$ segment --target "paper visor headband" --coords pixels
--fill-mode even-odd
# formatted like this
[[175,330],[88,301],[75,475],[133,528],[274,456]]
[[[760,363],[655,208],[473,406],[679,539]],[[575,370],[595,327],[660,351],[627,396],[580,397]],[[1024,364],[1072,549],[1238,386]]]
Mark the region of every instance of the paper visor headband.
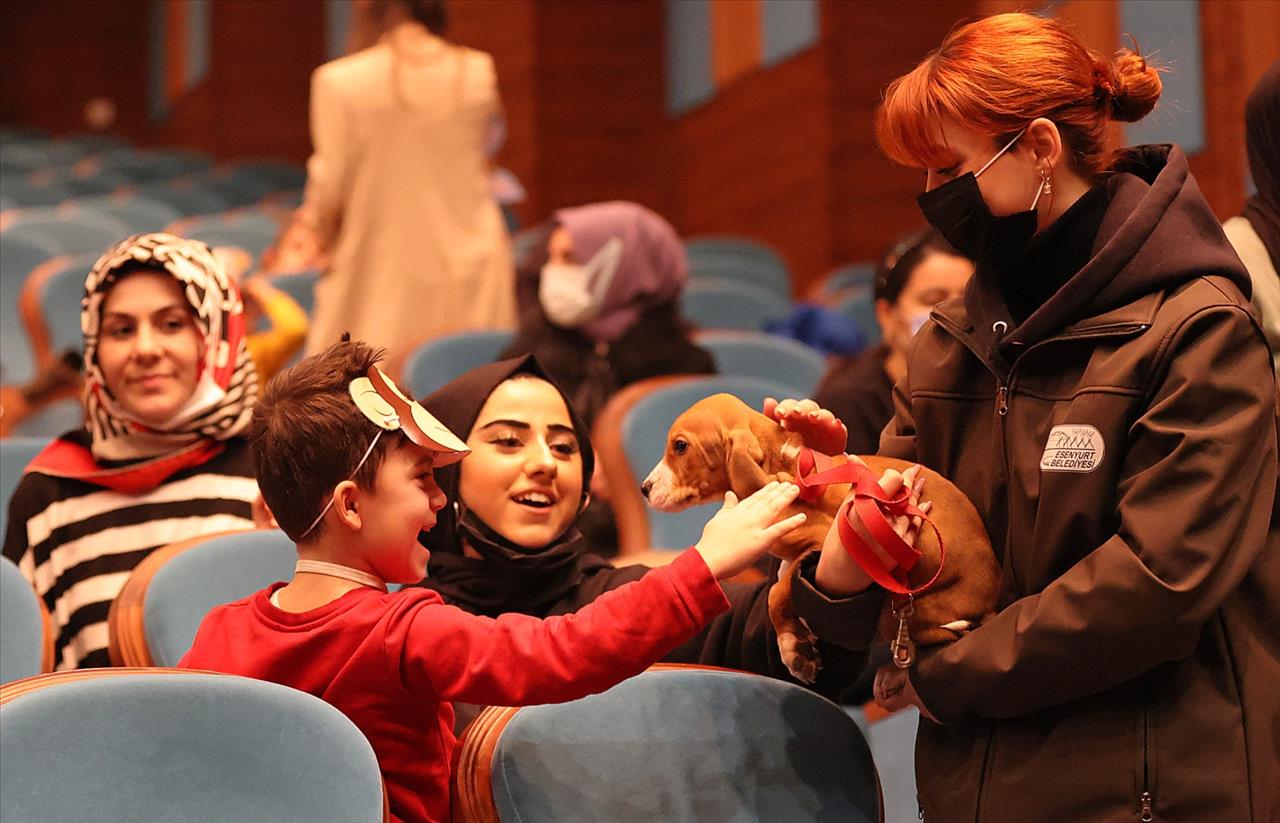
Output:
[[[410,441],[423,448],[436,452],[435,467],[456,463],[471,452],[469,447],[417,401],[408,399],[391,379],[375,366],[370,366],[366,377],[355,378],[349,385],[349,393],[357,408],[380,429],[352,472],[351,478],[359,472],[383,434],[389,431],[401,430]],[[315,519],[299,537],[299,541],[312,531],[335,502],[331,494],[328,502]]]

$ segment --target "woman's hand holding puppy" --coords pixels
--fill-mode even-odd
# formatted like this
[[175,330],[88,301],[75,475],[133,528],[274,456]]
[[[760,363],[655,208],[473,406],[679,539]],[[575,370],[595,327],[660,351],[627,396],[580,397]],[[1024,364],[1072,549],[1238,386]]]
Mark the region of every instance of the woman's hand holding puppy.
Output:
[[718,580],[731,577],[745,570],[769,549],[773,543],[801,525],[806,517],[801,512],[778,522],[778,517],[796,497],[799,490],[795,484],[775,482],[766,485],[740,502],[731,491],[725,493],[724,507],[705,525],[701,538],[695,547],[699,551],[711,572]]
[[848,434],[845,425],[831,412],[820,407],[815,401],[808,399],[785,399],[781,401],[769,397],[764,400],[763,413],[780,424],[783,429],[800,434],[805,445],[821,454],[832,455],[843,454],[848,441]]
[[[872,584],[872,579],[852,558],[841,542],[838,530],[838,521],[833,521],[822,548],[816,571],[815,581],[821,590],[831,595],[846,596],[861,592]],[[913,466],[901,474],[889,468],[878,481],[882,489],[891,496],[906,484],[910,490],[910,502],[927,514],[931,506],[928,502],[920,505],[919,496],[923,487],[924,479],[918,466]],[[893,569],[897,564],[879,545],[851,509],[848,517],[852,526],[875,552],[887,569]],[[897,534],[909,545],[914,545],[920,526],[919,517],[897,516],[891,519],[891,524]]]

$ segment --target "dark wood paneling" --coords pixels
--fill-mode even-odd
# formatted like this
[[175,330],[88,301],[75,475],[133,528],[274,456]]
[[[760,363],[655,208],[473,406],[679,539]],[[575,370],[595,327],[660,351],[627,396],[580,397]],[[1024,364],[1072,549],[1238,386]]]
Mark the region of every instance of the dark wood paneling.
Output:
[[38,127],[60,134],[86,131],[83,112],[86,101],[102,96],[116,101],[118,132],[138,140],[147,131],[145,94],[148,50],[147,0],[4,0],[0,5],[0,122]]
[[304,161],[310,151],[308,120],[309,80],[311,71],[324,61],[325,27],[323,4],[308,0],[271,0],[267,2],[248,2],[244,0],[213,0],[211,25],[213,33],[209,78],[216,115],[212,150],[219,156],[249,156]]
[[907,72],[937,46],[956,23],[977,13],[973,2],[964,0],[910,4],[910,25],[903,25],[904,4],[887,0],[852,2],[826,0],[822,5],[825,56],[832,79],[834,144],[832,162],[834,255],[831,264],[877,259],[888,245],[900,235],[925,225],[914,199],[923,190],[923,175],[917,170],[900,167],[887,160],[879,150],[874,133],[874,115],[887,85],[895,78]]
[[686,234],[735,233],[751,236],[777,247],[793,272],[793,290],[798,293],[829,266],[833,257],[832,192],[831,179],[832,121],[830,79],[819,49],[814,49],[776,66],[751,74],[722,90],[716,99],[684,116],[678,124],[680,206],[676,223]]
[[[449,38],[459,44],[487,52],[493,57],[507,125],[507,140],[496,162],[511,171],[531,190],[536,176],[538,151],[536,112],[538,105],[535,77],[537,59],[535,29],[535,8],[533,0],[469,0],[450,4]],[[530,190],[530,200],[517,208],[523,223],[529,223],[538,212],[537,192]]]
[[544,215],[555,208],[602,200],[625,199],[642,203],[671,218],[675,200],[674,137],[666,117],[663,78],[663,6],[660,0],[633,0],[623,3],[583,2],[579,0],[543,0],[537,3],[537,60],[536,69],[538,170],[534,181],[537,212]]

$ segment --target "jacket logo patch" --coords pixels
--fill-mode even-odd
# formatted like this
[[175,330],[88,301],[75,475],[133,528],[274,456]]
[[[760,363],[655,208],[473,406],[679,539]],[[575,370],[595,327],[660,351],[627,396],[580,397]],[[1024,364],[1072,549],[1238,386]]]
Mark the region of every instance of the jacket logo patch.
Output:
[[1051,430],[1040,464],[1042,471],[1050,471],[1088,473],[1096,469],[1102,461],[1105,451],[1105,444],[1101,434],[1095,427],[1088,425],[1069,424],[1056,426]]

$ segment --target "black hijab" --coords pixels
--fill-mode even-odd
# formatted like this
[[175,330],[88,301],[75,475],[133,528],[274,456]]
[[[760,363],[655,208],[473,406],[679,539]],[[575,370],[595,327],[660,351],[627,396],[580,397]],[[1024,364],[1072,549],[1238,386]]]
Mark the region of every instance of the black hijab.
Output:
[[[547,546],[532,550],[507,540],[466,508],[459,496],[460,464],[438,468],[435,477],[450,503],[438,513],[437,525],[419,539],[431,552],[427,578],[418,585],[438,591],[448,602],[476,614],[492,616],[507,612],[541,615],[579,585],[591,569],[610,565],[604,560],[584,552],[582,534],[573,526]],[[475,368],[423,399],[424,406],[452,431],[466,440],[490,395],[501,383],[522,373],[548,381],[564,396],[532,354]],[[595,466],[587,428],[566,398],[571,422],[578,438],[582,463],[584,499]],[[481,559],[463,556],[464,539],[481,555]]]
[[1280,61],[1276,61],[1263,75],[1248,98],[1245,115],[1247,155],[1250,169],[1257,191],[1246,203],[1243,214],[1260,238],[1267,250],[1276,271],[1280,273]]

